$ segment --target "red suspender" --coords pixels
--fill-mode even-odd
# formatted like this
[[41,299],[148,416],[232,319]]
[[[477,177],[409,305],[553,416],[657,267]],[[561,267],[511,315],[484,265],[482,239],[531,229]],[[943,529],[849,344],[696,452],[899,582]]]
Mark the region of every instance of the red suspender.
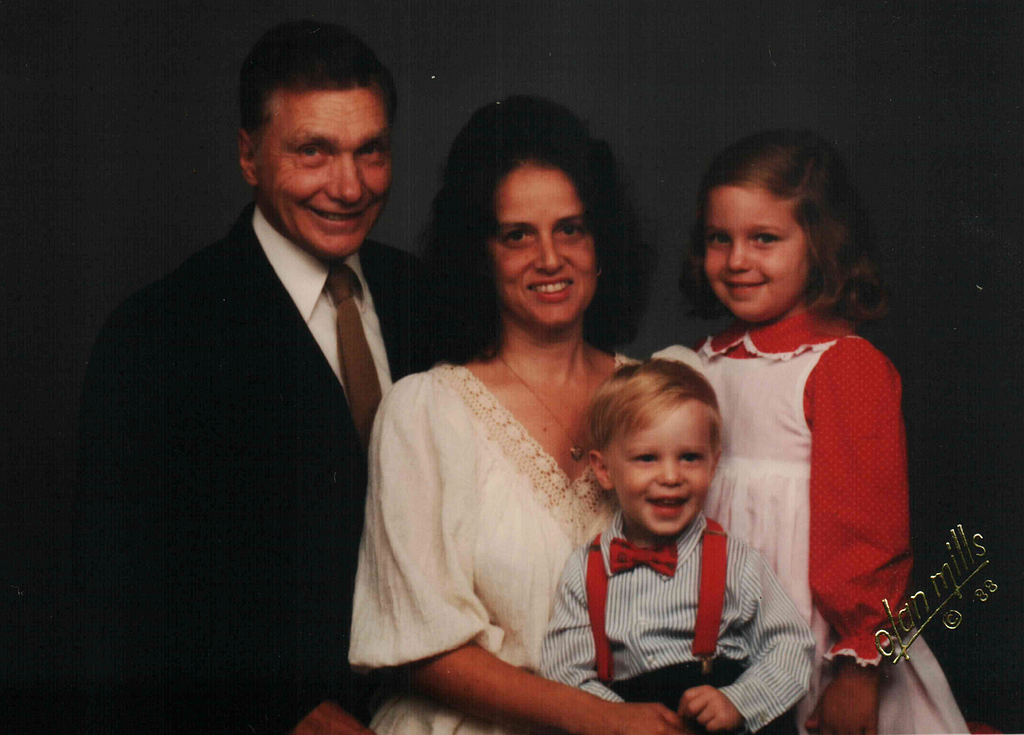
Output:
[[702,562],[700,580],[700,589],[693,647],[693,654],[702,660],[702,673],[709,674],[716,649],[722,611],[727,571],[727,559],[726,534],[717,522],[708,518],[703,536]]
[[[702,672],[707,675],[710,671],[716,648],[724,598],[727,569],[726,535],[720,524],[711,519],[706,519],[706,527],[702,539],[703,543],[698,605],[693,652],[702,662]],[[608,580],[600,549],[600,533],[589,548],[586,581],[589,614],[596,653],[596,667],[598,678],[604,682],[611,682],[613,678],[613,666],[610,643],[607,637],[605,623],[605,614]]]
[[598,534],[589,550],[587,566],[587,586],[588,608],[596,654],[596,668],[599,680],[606,682],[613,682],[613,668],[610,644],[606,636],[605,613],[608,578],[601,554],[600,543],[602,534]]

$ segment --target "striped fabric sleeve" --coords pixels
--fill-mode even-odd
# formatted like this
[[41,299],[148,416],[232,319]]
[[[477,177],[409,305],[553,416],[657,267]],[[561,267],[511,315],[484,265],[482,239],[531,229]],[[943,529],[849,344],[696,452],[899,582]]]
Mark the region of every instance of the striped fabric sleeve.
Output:
[[786,711],[804,696],[808,687],[815,643],[810,631],[802,621],[795,607],[762,557],[753,549],[730,539],[729,556],[729,577],[740,581],[739,593],[742,609],[738,623],[749,656],[747,669],[734,683],[721,689],[743,716],[746,728],[756,731]]
[[542,647],[541,674],[545,677],[571,686],[580,688],[605,700],[620,702],[624,700],[598,680],[596,670],[596,655],[587,606],[585,579],[587,551],[586,547],[573,551],[563,571],[555,597],[554,609]]

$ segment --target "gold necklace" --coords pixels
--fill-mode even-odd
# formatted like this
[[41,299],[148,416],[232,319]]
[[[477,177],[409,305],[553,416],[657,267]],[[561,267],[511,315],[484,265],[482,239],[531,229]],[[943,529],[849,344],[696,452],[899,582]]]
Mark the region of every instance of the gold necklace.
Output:
[[[579,462],[583,457],[584,453],[584,449],[579,439],[578,434],[574,437],[565,425],[532,388],[511,366],[499,353],[498,358],[515,377],[519,380],[535,399],[549,414],[563,430],[565,434],[570,440],[571,444],[570,449],[570,454],[573,460]],[[589,390],[590,376],[588,370],[586,380],[586,389],[589,401]]]

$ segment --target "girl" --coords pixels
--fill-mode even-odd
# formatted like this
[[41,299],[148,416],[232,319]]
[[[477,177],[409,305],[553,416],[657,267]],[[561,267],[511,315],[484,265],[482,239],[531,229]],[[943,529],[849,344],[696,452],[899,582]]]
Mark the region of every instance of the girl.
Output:
[[829,144],[811,132],[773,131],[749,136],[718,154],[702,180],[691,242],[692,290],[698,313],[709,318],[727,309],[738,320],[725,331],[703,342],[698,351],[721,405],[725,430],[721,464],[707,501],[707,514],[762,552],[815,632],[817,648],[810,690],[796,711],[802,732],[967,732],[966,726],[939,665],[921,639],[914,644],[912,660],[881,666],[873,635],[885,622],[881,599],[902,600],[911,570],[905,442],[899,376],[887,358],[853,332],[856,323],[882,316],[885,305],[866,222],[842,162]]

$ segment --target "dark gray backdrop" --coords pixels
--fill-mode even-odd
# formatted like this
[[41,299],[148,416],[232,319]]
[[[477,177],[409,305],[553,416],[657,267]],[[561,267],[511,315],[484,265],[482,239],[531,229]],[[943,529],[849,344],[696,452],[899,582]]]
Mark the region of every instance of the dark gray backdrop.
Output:
[[627,351],[639,357],[671,342],[691,343],[715,327],[689,318],[675,287],[698,177],[714,151],[758,127],[811,126],[833,141],[850,161],[876,222],[893,303],[891,316],[864,332],[893,360],[903,375],[910,451],[917,590],[945,559],[946,531],[955,522],[987,538],[998,591],[989,602],[961,602],[964,624],[954,632],[933,624],[928,635],[968,716],[1012,730],[1022,730],[1021,544],[1022,308],[1022,11],[1019,3],[865,3],[661,1],[605,2],[240,2],[147,4],[105,1],[79,4],[0,2],[0,201],[3,422],[0,534],[2,577],[0,687],[60,686],[61,654],[52,643],[53,610],[60,604],[59,561],[72,487],[78,393],[92,338],[114,304],[224,233],[250,195],[238,171],[235,147],[237,68],[260,32],[283,18],[311,17],[345,23],[362,35],[396,74],[400,98],[395,140],[395,186],[375,237],[413,251],[453,135],[477,106],[515,92],[543,93],[570,106],[610,143],[626,171],[662,260],[642,335]]

